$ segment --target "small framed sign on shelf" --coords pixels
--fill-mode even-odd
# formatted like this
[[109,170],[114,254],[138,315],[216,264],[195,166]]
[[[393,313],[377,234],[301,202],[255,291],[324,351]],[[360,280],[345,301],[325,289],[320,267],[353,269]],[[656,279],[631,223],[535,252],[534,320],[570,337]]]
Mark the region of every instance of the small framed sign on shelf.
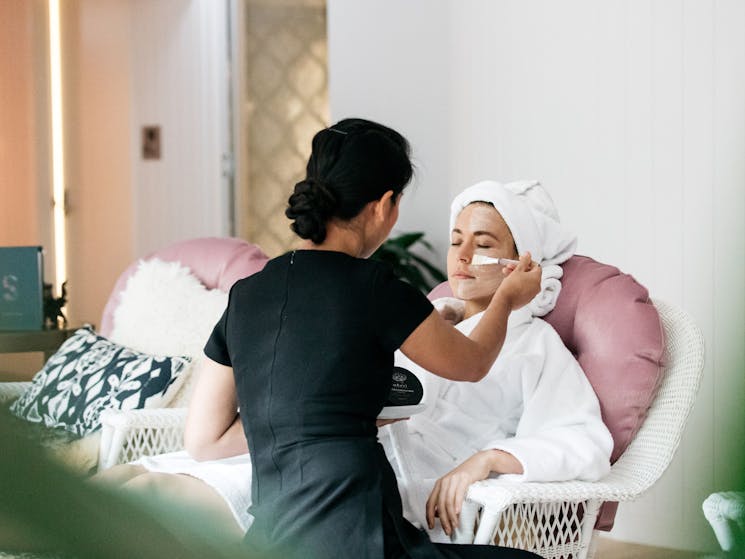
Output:
[[29,246],[27,247],[0,247],[0,330],[23,331],[42,329],[44,323],[43,304],[43,252],[41,246]]

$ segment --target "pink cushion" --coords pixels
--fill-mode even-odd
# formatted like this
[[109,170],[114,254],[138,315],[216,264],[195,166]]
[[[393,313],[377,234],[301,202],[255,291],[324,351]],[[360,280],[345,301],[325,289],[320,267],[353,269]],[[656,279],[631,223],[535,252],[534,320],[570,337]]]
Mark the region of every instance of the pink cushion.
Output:
[[[198,238],[179,242],[147,255],[142,260],[158,258],[164,261],[176,261],[191,269],[192,273],[209,289],[217,288],[227,292],[237,280],[262,270],[269,257],[257,246],[239,238]],[[119,277],[105,306],[101,322],[100,333],[104,336],[110,335],[113,325],[113,315],[119,300],[119,294],[125,288],[127,280],[137,269],[139,260],[130,265]]]
[[[573,256],[563,266],[562,290],[554,310],[543,318],[557,330],[567,348],[575,355],[599,398],[603,419],[615,440],[611,461],[615,462],[627,447],[641,426],[654,399],[661,379],[664,342],[662,327],[656,310],[649,300],[648,291],[629,275],[621,273],[618,269],[583,256]],[[595,528],[606,530],[612,528],[616,503],[605,503]],[[446,283],[438,286],[429,294],[432,298],[452,295]]]

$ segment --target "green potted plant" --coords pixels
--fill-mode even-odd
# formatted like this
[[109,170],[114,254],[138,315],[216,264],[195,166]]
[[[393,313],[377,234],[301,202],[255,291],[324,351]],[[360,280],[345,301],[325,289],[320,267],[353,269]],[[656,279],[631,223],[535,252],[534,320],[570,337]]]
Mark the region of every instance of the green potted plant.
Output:
[[434,287],[448,278],[442,270],[411,250],[415,246],[420,245],[432,252],[432,246],[424,238],[425,232],[411,232],[401,234],[387,239],[371,257],[371,258],[386,262],[391,265],[394,273],[397,277],[409,283],[426,294]]

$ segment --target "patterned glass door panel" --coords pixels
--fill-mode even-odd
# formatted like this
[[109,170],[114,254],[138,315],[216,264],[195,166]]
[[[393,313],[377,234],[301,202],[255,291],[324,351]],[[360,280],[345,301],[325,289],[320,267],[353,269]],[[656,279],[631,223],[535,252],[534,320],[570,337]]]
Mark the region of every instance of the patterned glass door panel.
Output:
[[241,66],[239,137],[237,144],[239,168],[236,201],[238,233],[242,237],[258,245],[270,256],[275,256],[290,249],[297,239],[289,226],[284,210],[295,183],[303,178],[313,134],[328,124],[327,52],[325,0],[244,0],[242,5],[243,45],[239,58]]

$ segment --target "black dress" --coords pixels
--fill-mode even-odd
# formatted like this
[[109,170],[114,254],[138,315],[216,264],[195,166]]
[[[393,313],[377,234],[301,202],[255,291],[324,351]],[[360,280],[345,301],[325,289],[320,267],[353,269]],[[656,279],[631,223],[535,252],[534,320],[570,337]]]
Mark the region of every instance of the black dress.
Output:
[[291,252],[268,262],[263,271],[237,282],[231,290],[228,306],[206,345],[205,353],[213,360],[233,368],[244,430],[247,437],[253,470],[251,514],[256,518],[245,539],[251,550],[273,550],[272,556],[320,559],[341,557],[366,558],[411,557],[415,558],[523,556],[523,552],[483,546],[433,545],[425,534],[403,518],[395,477],[378,440],[375,420],[389,392],[394,351],[433,310],[428,300],[412,287],[394,278],[386,265],[336,252],[310,250]]

